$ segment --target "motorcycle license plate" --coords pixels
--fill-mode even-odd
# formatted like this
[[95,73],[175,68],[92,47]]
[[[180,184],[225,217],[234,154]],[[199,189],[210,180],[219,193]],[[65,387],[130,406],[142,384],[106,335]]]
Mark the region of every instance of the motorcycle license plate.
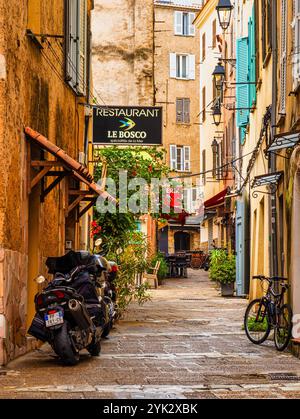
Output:
[[46,327],[50,327],[62,324],[64,323],[63,311],[58,311],[54,313],[49,313],[45,315],[45,321]]

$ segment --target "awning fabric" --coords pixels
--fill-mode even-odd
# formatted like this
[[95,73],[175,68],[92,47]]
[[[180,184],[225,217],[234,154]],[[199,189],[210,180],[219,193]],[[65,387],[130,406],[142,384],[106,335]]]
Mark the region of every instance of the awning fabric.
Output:
[[223,205],[225,201],[225,197],[228,193],[228,188],[225,189],[225,190],[219,193],[212,198],[208,200],[204,203],[205,209],[217,207]]
[[38,145],[44,150],[50,153],[60,161],[65,168],[71,171],[74,176],[79,180],[87,185],[91,190],[104,199],[108,199],[111,201],[117,201],[105,191],[101,190],[101,188],[95,182],[93,177],[85,167],[71,157],[63,150],[50,141],[45,137],[36,131],[28,127],[25,128],[25,133],[29,139]]

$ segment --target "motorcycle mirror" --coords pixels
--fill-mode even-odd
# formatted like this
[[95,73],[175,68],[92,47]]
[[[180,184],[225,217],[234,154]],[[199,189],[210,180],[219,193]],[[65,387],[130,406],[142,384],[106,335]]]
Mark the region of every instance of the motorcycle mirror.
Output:
[[102,245],[103,241],[101,238],[96,240],[95,245],[96,247],[100,247]]
[[46,278],[43,276],[41,275],[37,277],[37,279],[36,277],[34,281],[39,285],[44,284],[42,283],[46,282]]

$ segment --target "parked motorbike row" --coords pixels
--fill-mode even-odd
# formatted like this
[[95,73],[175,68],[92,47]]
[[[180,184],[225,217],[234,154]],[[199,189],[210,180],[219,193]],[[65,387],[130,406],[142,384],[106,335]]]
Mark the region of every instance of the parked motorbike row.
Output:
[[[80,350],[87,349],[92,356],[99,356],[101,349],[101,340],[109,335],[118,314],[116,289],[114,284],[118,270],[117,263],[109,262],[103,255],[93,255],[87,251],[76,252],[72,251],[62,257],[54,258],[48,258],[46,262],[49,273],[54,277],[43,290],[35,296],[36,314],[30,327],[28,333],[43,342],[48,342],[65,365],[76,365],[79,361]],[[36,279],[37,284],[43,285],[47,280],[41,276]]]

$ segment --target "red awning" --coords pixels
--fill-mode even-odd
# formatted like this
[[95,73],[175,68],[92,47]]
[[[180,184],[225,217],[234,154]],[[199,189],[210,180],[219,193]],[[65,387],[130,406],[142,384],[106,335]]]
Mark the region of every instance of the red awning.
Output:
[[223,205],[225,201],[225,197],[228,193],[228,188],[225,189],[225,190],[219,193],[212,198],[208,200],[204,203],[205,209],[207,209],[217,207]]

